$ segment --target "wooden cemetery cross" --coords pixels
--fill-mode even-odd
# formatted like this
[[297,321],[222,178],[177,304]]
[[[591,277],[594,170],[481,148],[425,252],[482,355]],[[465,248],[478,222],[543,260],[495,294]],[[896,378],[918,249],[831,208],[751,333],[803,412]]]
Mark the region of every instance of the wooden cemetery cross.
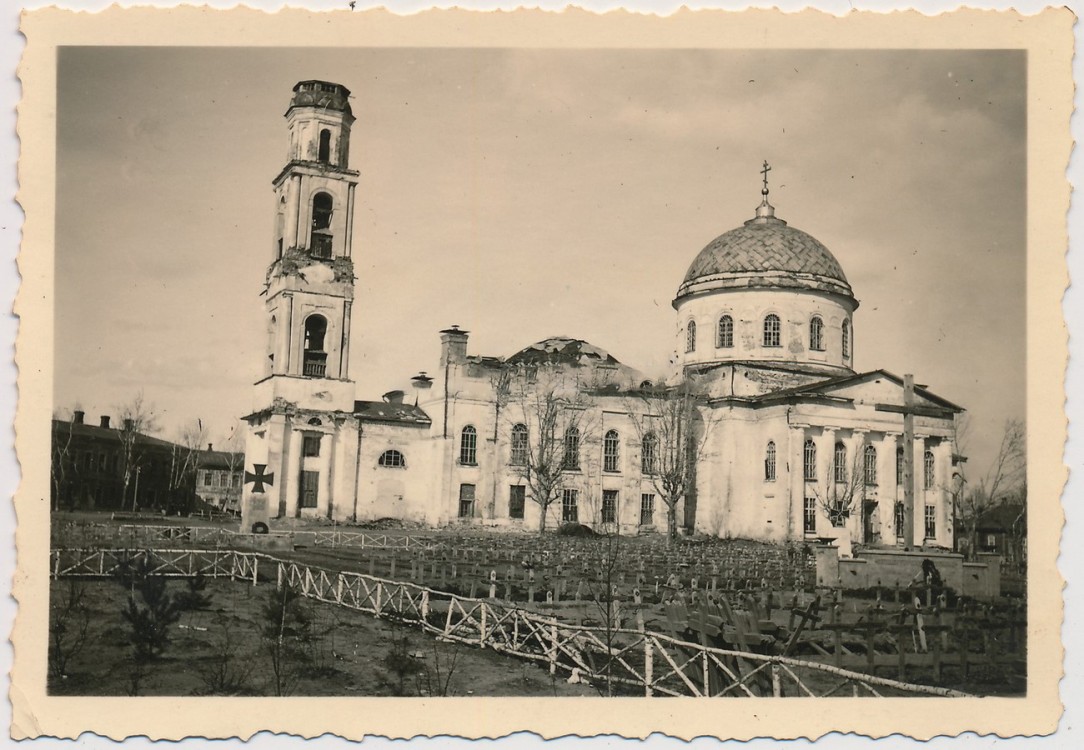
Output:
[[504,597],[506,601],[512,601],[513,599],[512,587],[515,574],[515,567],[509,564],[504,584]]
[[395,580],[396,570],[397,553],[393,550],[391,555],[390,564],[390,568],[389,579]]
[[[635,605],[642,605],[642,596],[639,587],[634,588],[632,593],[633,597],[633,601]],[[638,615],[642,620],[642,612],[638,613]]]
[[496,599],[497,579],[497,574],[496,570],[491,570],[489,576],[489,599]]
[[535,600],[535,572],[533,568],[528,569],[528,603],[533,604]]
[[554,604],[554,594],[552,589],[547,589],[546,594],[546,604]]

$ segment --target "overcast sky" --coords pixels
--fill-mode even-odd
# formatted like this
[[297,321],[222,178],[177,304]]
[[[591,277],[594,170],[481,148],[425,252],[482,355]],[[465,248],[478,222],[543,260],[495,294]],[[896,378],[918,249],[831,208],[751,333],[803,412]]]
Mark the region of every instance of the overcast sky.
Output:
[[855,318],[855,369],[907,373],[972,413],[969,475],[982,474],[993,457],[1004,419],[1025,416],[1025,56],[1017,52],[528,51],[423,49],[304,49],[64,48],[59,63],[56,249],[56,408],[83,407],[94,422],[141,389],[162,414],[163,436],[197,416],[219,440],[234,418],[248,412],[264,352],[263,278],[271,256],[273,204],[270,182],[286,162],[285,112],[296,81],[313,77],[342,83],[353,91],[352,167],[360,171],[354,250],[357,281],[351,367],[361,399],[408,386],[411,374],[437,368],[440,329],[454,323],[471,331],[470,352],[504,356],[549,335],[583,337],[651,376],[664,370],[675,346],[672,298],[692,259],[711,239],[751,218],[759,199],[761,160],[769,159],[776,215],[821,240],[840,261],[861,304]]

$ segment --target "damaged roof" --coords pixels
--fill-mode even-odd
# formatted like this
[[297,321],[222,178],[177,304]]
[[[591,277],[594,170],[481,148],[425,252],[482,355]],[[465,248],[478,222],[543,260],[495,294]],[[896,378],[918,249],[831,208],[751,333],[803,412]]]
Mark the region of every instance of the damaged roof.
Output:
[[354,414],[360,421],[387,422],[421,426],[427,426],[431,424],[431,420],[424,411],[415,405],[382,401],[372,401],[356,400],[354,404]]
[[564,336],[555,336],[535,343],[510,356],[505,362],[512,364],[569,364],[576,365],[601,364],[617,365],[621,363],[606,351],[583,340]]

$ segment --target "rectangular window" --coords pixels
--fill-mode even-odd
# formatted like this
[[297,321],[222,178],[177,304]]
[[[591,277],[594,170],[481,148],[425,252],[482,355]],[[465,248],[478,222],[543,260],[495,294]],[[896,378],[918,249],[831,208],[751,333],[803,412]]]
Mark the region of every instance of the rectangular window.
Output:
[[807,534],[816,534],[817,501],[815,497],[804,497],[803,520],[803,531]]
[[528,445],[529,435],[528,428],[523,424],[517,424],[512,428],[511,437],[511,449],[510,464],[517,466],[523,466],[527,464],[528,458]]
[[239,473],[234,473],[231,478],[231,487],[235,489],[240,488],[240,483],[241,477]]
[[898,446],[896,454],[896,479],[897,486],[903,486],[905,464],[904,457],[904,449]]
[[475,493],[475,484],[460,484],[458,517],[462,518],[470,518],[474,516]]
[[318,435],[304,435],[302,439],[302,455],[305,457],[318,457],[320,454],[320,447],[321,437]]
[[302,508],[314,508],[318,507],[318,494],[319,472],[303,470],[301,473],[300,504]]
[[904,511],[904,503],[897,501],[894,510],[894,520],[896,529],[896,536],[898,540],[902,540],[904,536],[904,528],[905,524]]
[[212,486],[213,475],[211,471],[205,470],[203,473],[203,482],[204,486],[208,487]]
[[525,487],[518,485],[510,485],[509,508],[509,518],[514,519],[523,519],[525,514]]
[[924,510],[924,525],[925,529],[924,534],[926,539],[934,539],[936,536],[936,505],[926,504]]
[[574,489],[564,489],[562,495],[562,522],[567,523],[571,523],[578,522],[578,490]]
[[645,493],[641,495],[640,517],[640,525],[652,525],[654,522],[654,517],[655,495],[650,493]]
[[603,490],[601,514],[602,523],[616,523],[617,517],[618,491],[614,490]]
[[104,472],[107,468],[107,457],[105,453],[100,453],[98,457],[98,470]]

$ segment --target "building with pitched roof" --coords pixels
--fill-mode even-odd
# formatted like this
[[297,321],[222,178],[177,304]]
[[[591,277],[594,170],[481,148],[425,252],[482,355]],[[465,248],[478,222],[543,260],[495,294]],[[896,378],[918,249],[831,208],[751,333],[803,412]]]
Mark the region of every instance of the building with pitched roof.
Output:
[[[433,525],[461,523],[530,528],[572,521],[626,533],[666,527],[659,477],[666,448],[658,427],[665,420],[658,397],[685,388],[693,404],[678,455],[691,457],[674,516],[687,531],[766,540],[829,539],[880,545],[952,547],[953,427],[961,408],[911,380],[882,370],[854,371],[856,298],[840,263],[824,244],[778,217],[770,203],[765,163],[763,195],[753,217],[705,245],[690,265],[673,299],[678,358],[666,383],[653,383],[600,347],[574,337],[554,336],[502,357],[468,354],[468,332],[454,326],[441,331],[441,355],[433,374],[413,377],[413,399],[396,390],[377,401],[356,401],[349,373],[350,313],[354,290],[351,242],[357,172],[349,168],[350,93],[337,83],[299,82],[288,110],[291,158],[274,183],[277,205],[273,254],[264,292],[269,327],[265,375],[256,385],[257,408],[249,417],[244,498],[244,524],[308,517],[345,522],[397,517]],[[556,449],[557,465],[542,459]]]

